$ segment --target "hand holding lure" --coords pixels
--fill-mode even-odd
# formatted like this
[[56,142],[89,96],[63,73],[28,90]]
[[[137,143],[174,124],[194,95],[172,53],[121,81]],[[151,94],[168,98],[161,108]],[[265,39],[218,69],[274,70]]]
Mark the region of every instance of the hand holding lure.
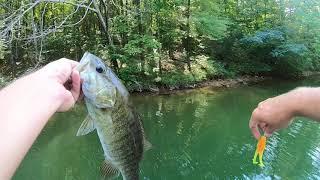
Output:
[[[266,136],[263,135],[263,137],[262,135],[258,141],[256,149],[253,160],[253,164],[257,164],[261,167],[264,167],[263,160],[262,161],[264,151],[266,146],[266,140],[267,140]],[[259,165],[257,161],[257,156],[259,155]]]

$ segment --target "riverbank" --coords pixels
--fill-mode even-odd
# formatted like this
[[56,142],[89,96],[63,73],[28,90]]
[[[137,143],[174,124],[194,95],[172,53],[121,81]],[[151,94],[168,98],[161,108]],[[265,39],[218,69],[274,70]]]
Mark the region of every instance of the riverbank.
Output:
[[153,94],[157,95],[172,94],[182,91],[206,87],[217,88],[228,88],[235,87],[241,85],[248,85],[258,83],[266,80],[273,79],[270,77],[259,76],[255,76],[243,75],[245,76],[240,76],[235,78],[219,79],[217,79],[209,80],[197,83],[178,86],[152,86],[152,87],[136,89],[131,91],[132,94]]
[[[177,86],[161,85],[158,86],[154,85],[148,87],[144,87],[133,89],[130,90],[130,93],[135,94],[144,94],[159,95],[174,94],[182,91],[186,91],[194,89],[207,87],[210,88],[230,88],[243,85],[250,85],[265,81],[266,80],[274,79],[273,77],[267,76],[256,76],[245,75],[234,78],[230,78],[222,79],[224,78],[208,80],[196,83]],[[0,89],[6,85],[10,82],[9,78],[4,77],[0,75]],[[306,72],[303,74],[303,78],[305,78],[313,76],[319,76],[320,72]]]
[[[254,84],[268,80],[275,80],[277,79],[290,80],[290,78],[283,78],[271,76],[262,76],[242,75],[244,76],[240,76],[233,78],[225,78],[213,79],[199,82],[190,84],[186,84],[178,86],[161,85],[157,86],[155,85],[147,87],[139,88],[137,88],[129,90],[132,94],[148,94],[159,95],[172,94],[177,93],[182,91],[186,91],[194,89],[207,87],[212,88],[230,88],[243,85],[250,85]],[[304,71],[300,77],[293,78],[296,79],[303,79],[312,77],[316,77],[320,76],[320,72],[316,71]]]

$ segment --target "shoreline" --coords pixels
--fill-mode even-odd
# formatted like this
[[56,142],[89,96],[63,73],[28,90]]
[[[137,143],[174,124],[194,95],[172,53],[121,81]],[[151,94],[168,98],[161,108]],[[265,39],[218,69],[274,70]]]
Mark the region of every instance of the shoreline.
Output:
[[[243,85],[250,85],[262,82],[267,80],[271,80],[275,78],[271,76],[262,76],[254,75],[256,76],[248,75],[244,75],[239,77],[231,78],[225,78],[213,79],[200,82],[196,83],[176,86],[162,85],[157,86],[155,85],[151,87],[150,86],[142,89],[135,89],[128,92],[133,95],[165,95],[176,94],[176,93],[195,89],[206,88],[220,89],[223,88],[231,88]],[[305,78],[315,76],[320,76],[320,72],[314,72],[306,71],[308,72],[304,72],[301,78]],[[0,76],[0,90],[11,82],[7,78],[3,77]]]
[[130,94],[135,95],[146,95],[167,95],[174,94],[180,92],[185,91],[202,88],[206,87],[219,89],[222,88],[230,88],[242,85],[249,85],[272,79],[272,77],[264,76],[253,76],[245,75],[236,78],[218,79],[207,80],[202,82],[187,85],[177,86],[167,86],[153,87],[140,90],[135,90],[130,92]]
[[[131,95],[132,94],[153,94],[158,95],[169,94],[173,94],[176,92],[180,91],[196,89],[205,87],[220,88],[227,88],[234,87],[240,85],[245,85],[252,84],[272,79],[272,77],[264,76],[256,76],[244,75],[234,78],[229,78],[223,79],[225,78],[213,79],[204,81],[196,83],[176,86],[163,85],[157,86],[155,85],[151,87],[147,87],[142,89],[135,89],[131,91],[129,91]],[[8,81],[7,79],[0,76],[0,90],[11,82],[13,81]]]

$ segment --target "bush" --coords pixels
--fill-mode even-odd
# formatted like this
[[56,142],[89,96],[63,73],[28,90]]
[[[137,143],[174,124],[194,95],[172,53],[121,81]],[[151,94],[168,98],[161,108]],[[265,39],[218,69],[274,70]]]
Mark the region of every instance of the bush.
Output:
[[206,56],[202,55],[198,56],[197,55],[191,63],[191,71],[188,70],[187,65],[184,66],[182,70],[178,70],[162,73],[160,82],[162,85],[169,86],[182,86],[190,84],[194,84],[203,81],[218,77],[222,77],[226,75],[227,73],[225,69],[221,64]]
[[308,51],[307,47],[303,44],[283,44],[272,51],[271,54],[274,58],[278,59],[277,60],[274,67],[274,72],[275,72],[282,75],[290,77],[294,77],[301,76],[305,70],[312,70],[312,61],[308,56]]
[[245,73],[249,74],[254,73],[270,74],[277,75],[287,77],[297,77],[302,75],[303,71],[312,70],[312,65],[313,63],[309,55],[310,54],[307,47],[303,44],[299,43],[296,43],[291,39],[286,38],[290,36],[285,33],[291,33],[288,31],[275,30],[269,29],[271,30],[258,31],[254,34],[250,36],[247,36],[239,40],[239,47],[234,49],[242,51],[243,55],[246,59],[239,57],[241,61],[236,61],[230,66],[232,70],[238,73]]

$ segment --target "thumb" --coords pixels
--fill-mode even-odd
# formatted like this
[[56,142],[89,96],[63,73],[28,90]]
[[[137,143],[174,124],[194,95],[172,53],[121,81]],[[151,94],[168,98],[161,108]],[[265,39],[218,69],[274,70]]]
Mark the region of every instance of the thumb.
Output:
[[80,76],[78,71],[74,69],[72,72],[71,76],[72,82],[72,87],[70,91],[71,92],[75,102],[76,100],[77,102],[78,97],[79,99],[80,91],[80,84],[81,86]]
[[257,139],[259,139],[261,135],[260,134],[258,127],[258,125],[257,121],[256,121],[251,118],[249,123],[249,127],[251,130],[253,136]]

